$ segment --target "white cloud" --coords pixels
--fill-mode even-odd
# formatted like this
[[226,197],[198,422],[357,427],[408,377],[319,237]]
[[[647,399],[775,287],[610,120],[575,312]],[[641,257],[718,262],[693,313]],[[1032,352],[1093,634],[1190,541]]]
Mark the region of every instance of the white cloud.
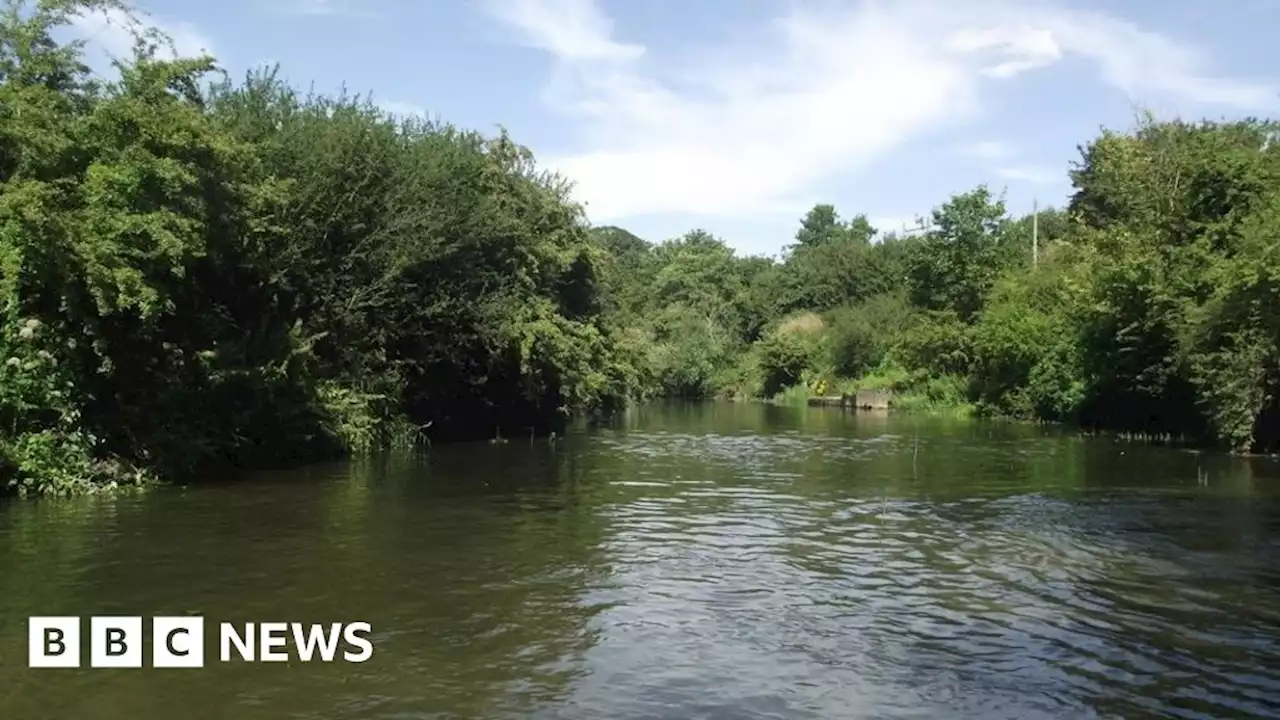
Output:
[[636,59],[645,53],[642,46],[617,42],[612,37],[613,23],[596,8],[592,0],[485,0],[485,7],[492,14],[498,16],[517,31],[522,42],[530,47],[545,50],[563,59],[583,61],[590,60],[606,61]]
[[214,54],[213,42],[193,24],[184,21],[172,20],[145,15],[131,16],[115,8],[105,10],[81,13],[72,22],[72,32],[78,37],[87,41],[90,51],[96,50],[110,57],[126,58],[132,55],[135,39],[135,33],[149,26],[157,28],[171,40],[173,48],[162,48],[160,54],[166,57],[197,57],[204,54]]
[[1110,16],[1006,0],[975,0],[962,4],[923,0],[872,0],[836,8],[788,4],[786,12],[748,42],[699,48],[693,57],[657,57],[639,42],[617,38],[612,22],[589,0],[487,0],[486,9],[514,33],[515,42],[544,51],[556,61],[545,99],[581,122],[582,147],[572,153],[543,160],[573,179],[595,222],[662,213],[747,217],[781,213],[792,216],[805,208],[816,183],[835,174],[863,169],[897,148],[950,124],[973,119],[981,87],[1076,55],[1095,62],[1106,82],[1132,95],[1158,92],[1185,101],[1253,108],[1275,103],[1274,87],[1211,76],[1197,52]]
[[997,174],[1007,179],[1038,184],[1050,184],[1065,180],[1066,176],[1065,172],[1058,170],[1034,166],[1008,166],[995,169]]
[[1211,75],[1207,71],[1208,60],[1200,49],[1140,28],[1130,23],[1095,12],[1087,12],[1049,18],[1053,31],[1069,50],[1096,62],[1104,79],[1112,85],[1136,98],[1156,93],[1201,104],[1221,105],[1247,110],[1275,108],[1280,97],[1280,85],[1274,82],[1253,82]]
[[1062,58],[1062,50],[1051,31],[1027,26],[1000,25],[980,30],[966,28],[955,33],[951,38],[950,47],[955,50],[968,53],[998,48],[1015,57],[983,68],[980,72],[990,77],[1005,78],[1054,63]]

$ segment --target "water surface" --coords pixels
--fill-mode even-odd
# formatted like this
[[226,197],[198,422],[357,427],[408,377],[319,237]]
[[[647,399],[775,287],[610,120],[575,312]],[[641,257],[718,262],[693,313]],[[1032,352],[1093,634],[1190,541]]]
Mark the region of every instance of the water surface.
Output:
[[[748,404],[642,407],[616,426],[586,430],[562,439],[438,446],[425,454],[341,463],[255,477],[246,482],[157,491],[140,496],[0,505],[0,719],[189,719],[655,718],[859,718],[1280,717],[1280,470],[1273,461],[1204,456],[1026,427]],[[203,615],[211,621],[372,622],[375,657],[365,664],[209,664],[201,670],[27,670],[26,617],[36,615]]]

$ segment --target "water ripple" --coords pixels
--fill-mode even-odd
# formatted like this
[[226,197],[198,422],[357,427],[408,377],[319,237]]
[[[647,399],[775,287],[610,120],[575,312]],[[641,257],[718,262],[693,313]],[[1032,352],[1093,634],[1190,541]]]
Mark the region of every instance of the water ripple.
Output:
[[[0,718],[387,719],[437,718],[710,719],[1280,717],[1280,506],[1276,478],[1224,459],[1212,468],[1213,484],[1197,484],[1198,457],[986,424],[947,424],[815,411],[723,406],[653,415],[629,426],[544,443],[444,447],[399,463],[347,463],[233,485],[115,500],[5,506],[0,520]],[[217,619],[369,620],[375,628],[376,660],[359,666],[220,666],[195,674],[30,673],[2,659],[24,654],[26,615],[203,612]]]
[[[657,491],[685,501],[678,518],[645,501],[618,494],[608,515],[615,530],[609,547],[624,602],[601,619],[649,617],[641,636],[608,632],[598,654],[622,653],[651,673],[646,686],[706,683],[706,651],[723,665],[729,657],[740,670],[720,688],[727,695],[783,686],[786,675],[822,678],[846,670],[859,691],[873,690],[853,707],[844,693],[808,696],[807,707],[823,716],[908,717],[924,708],[963,707],[965,716],[1001,717],[1064,716],[1275,716],[1280,708],[1280,627],[1250,618],[1253,610],[1273,620],[1278,598],[1274,592],[1255,594],[1220,553],[1180,547],[1175,508],[1156,500],[1107,498],[1114,506],[1037,491],[943,501],[874,495],[874,489],[859,485],[857,469],[902,454],[903,438],[885,435],[861,441],[829,437],[735,437],[632,433],[609,450],[647,459],[637,470]],[[827,503],[795,490],[814,476],[783,470],[817,458],[840,467],[849,480],[842,499]],[[662,480],[674,474],[705,473],[716,481],[687,489]],[[1008,448],[988,447],[977,453],[1008,460]],[[742,717],[771,717],[739,703]],[[643,659],[632,655],[638,645],[649,654]]]

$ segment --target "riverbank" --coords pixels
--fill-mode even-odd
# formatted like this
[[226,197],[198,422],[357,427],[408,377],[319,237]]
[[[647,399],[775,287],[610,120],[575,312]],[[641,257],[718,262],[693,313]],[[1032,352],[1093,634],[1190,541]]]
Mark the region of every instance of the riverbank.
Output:
[[531,171],[532,155],[504,133],[489,136],[419,119],[400,119],[362,97],[299,93],[271,70],[254,71],[238,84],[217,75],[213,57],[168,60],[146,43],[121,63],[119,82],[104,84],[82,63],[84,47],[63,42],[78,11],[130,13],[122,2],[20,4],[0,21],[0,96],[0,258],[0,494],[67,494],[238,469],[281,467],[394,445],[425,430],[435,440],[554,430],[567,414],[609,407],[637,393],[635,376],[604,314],[602,251],[560,178]]
[[[81,62],[83,47],[58,42],[78,12],[129,11],[122,2],[26,5],[1,17],[0,102],[0,424],[0,494],[62,494],[226,471],[287,466],[418,441],[511,437],[552,432],[569,418],[659,397],[708,398],[730,393],[757,399],[891,390],[898,410],[1005,417],[1185,437],[1239,453],[1280,448],[1280,295],[1273,244],[1280,193],[1280,144],[1271,143],[1273,122],[1189,123],[1145,118],[1127,133],[1108,131],[1086,144],[1069,208],[1017,216],[985,184],[950,197],[931,211],[924,231],[901,236],[879,232],[862,213],[844,219],[827,203],[805,213],[793,238],[779,238],[780,256],[745,256],[703,229],[654,243],[618,227],[593,227],[566,178],[539,171],[533,153],[503,132],[490,136],[438,122],[394,116],[363,97],[299,93],[272,70],[253,71],[240,83],[217,75],[213,57],[171,60],[142,45],[107,85]],[[1168,172],[1187,181],[1166,187],[1150,180]]]

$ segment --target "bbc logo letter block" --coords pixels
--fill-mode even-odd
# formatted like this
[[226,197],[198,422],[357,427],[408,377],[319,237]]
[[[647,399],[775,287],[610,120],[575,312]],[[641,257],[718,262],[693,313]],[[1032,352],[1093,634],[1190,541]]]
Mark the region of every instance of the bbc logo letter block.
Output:
[[55,668],[80,667],[80,618],[72,616],[59,616],[57,617],[33,617],[29,619],[29,667]]

